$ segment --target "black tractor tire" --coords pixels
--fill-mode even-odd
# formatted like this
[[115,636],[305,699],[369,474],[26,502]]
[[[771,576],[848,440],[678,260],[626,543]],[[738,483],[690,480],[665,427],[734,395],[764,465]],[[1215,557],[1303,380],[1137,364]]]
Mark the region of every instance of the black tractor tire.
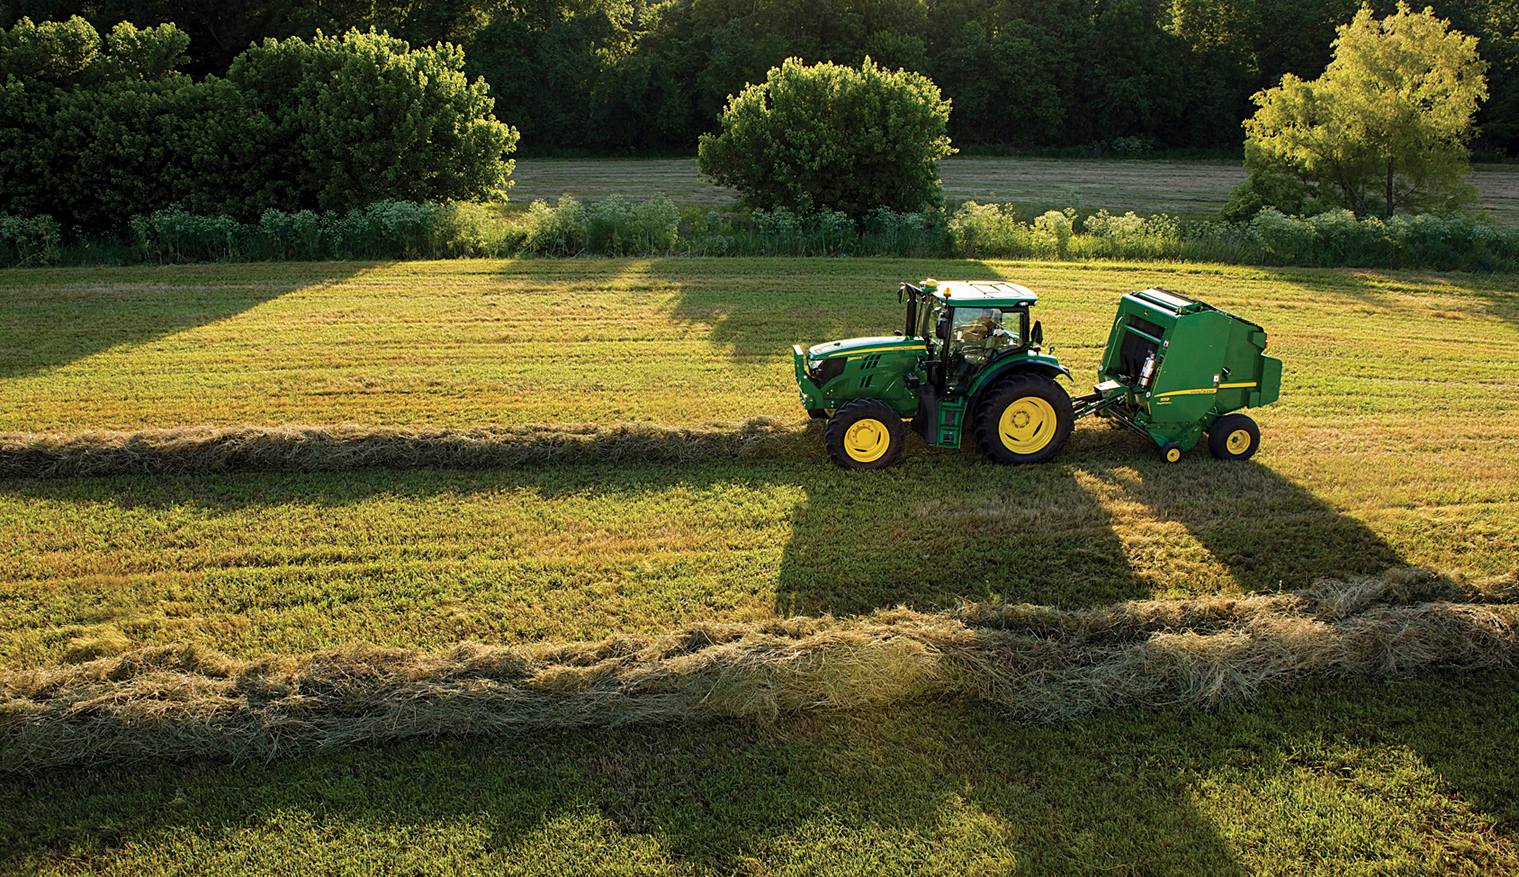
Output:
[[1218,419],[1209,431],[1208,442],[1210,453],[1219,460],[1246,460],[1253,456],[1259,448],[1260,436],[1259,428],[1251,418],[1242,414],[1228,414]]
[[864,399],[849,402],[839,407],[826,423],[824,430],[824,443],[833,462],[845,468],[860,469],[881,469],[891,466],[900,458],[905,442],[905,426],[900,416],[887,404],[878,400]]
[[1022,374],[996,385],[978,406],[975,424],[977,442],[983,454],[994,462],[1013,464],[1040,463],[1056,455],[1068,441],[1074,424],[1073,408],[1067,392],[1051,378],[1036,374]]

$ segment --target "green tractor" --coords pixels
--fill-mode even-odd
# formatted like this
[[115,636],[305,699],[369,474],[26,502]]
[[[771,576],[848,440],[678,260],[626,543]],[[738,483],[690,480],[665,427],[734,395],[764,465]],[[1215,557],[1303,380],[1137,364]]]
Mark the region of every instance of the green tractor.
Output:
[[824,442],[833,461],[848,468],[885,468],[902,453],[908,423],[930,446],[959,449],[968,428],[982,453],[995,462],[1017,464],[1047,461],[1063,448],[1077,418],[1094,414],[1107,417],[1154,440],[1167,461],[1176,462],[1207,434],[1211,453],[1223,459],[1248,459],[1259,446],[1259,430],[1251,419],[1235,411],[1276,401],[1280,385],[1281,361],[1263,355],[1267,335],[1258,325],[1186,297],[1157,288],[1128,294],[1122,298],[1093,392],[1073,400],[1056,379],[1071,372],[1042,349],[1042,326],[1029,315],[1038,296],[1022,285],[999,281],[929,281],[899,286],[899,300],[906,299],[906,323],[903,332],[792,348],[802,405],[814,418],[826,418]]

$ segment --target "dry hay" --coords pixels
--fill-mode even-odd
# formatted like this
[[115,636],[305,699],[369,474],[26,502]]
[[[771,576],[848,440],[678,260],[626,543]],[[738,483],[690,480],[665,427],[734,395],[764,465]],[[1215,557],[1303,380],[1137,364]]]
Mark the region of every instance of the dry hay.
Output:
[[387,428],[352,425],[193,427],[133,432],[92,432],[76,435],[0,433],[0,478],[51,478],[117,475],[179,475],[242,471],[346,471],[367,468],[510,468],[590,462],[686,462],[807,456],[815,443],[803,439],[806,425],[760,417],[744,422],[675,427],[645,423],[500,426],[453,430],[433,428]]
[[851,619],[805,618],[754,624],[710,624],[659,637],[615,637],[601,642],[518,645],[463,643],[438,654],[369,646],[248,662],[192,646],[156,647],[73,665],[0,673],[0,770],[24,770],[106,759],[203,756],[261,758],[337,748],[358,742],[446,734],[491,735],[727,717],[767,720],[804,711],[866,708],[932,697],[974,697],[996,704],[1016,720],[1058,720],[1110,708],[1237,701],[1310,674],[1395,678],[1434,668],[1511,668],[1519,651],[1512,579],[1464,589],[1424,571],[1395,570],[1379,578],[1325,583],[1299,593],[1170,602],[1134,602],[1086,611],[969,605],[954,613],[926,614],[899,609]]

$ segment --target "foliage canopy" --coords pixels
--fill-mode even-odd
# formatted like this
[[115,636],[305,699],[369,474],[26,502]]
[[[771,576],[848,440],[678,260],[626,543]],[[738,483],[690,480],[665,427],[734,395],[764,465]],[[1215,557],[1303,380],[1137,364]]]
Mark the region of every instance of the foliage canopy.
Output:
[[1473,202],[1476,192],[1462,180],[1469,169],[1466,142],[1473,132],[1472,117],[1486,94],[1485,63],[1476,52],[1476,39],[1451,29],[1428,8],[1415,14],[1401,1],[1396,13],[1378,21],[1364,6],[1350,24],[1340,27],[1333,58],[1322,76],[1309,82],[1287,73],[1279,86],[1255,94],[1258,111],[1246,123],[1246,164],[1252,173],[1251,191],[1268,193],[1261,202],[1295,200],[1300,209],[1305,201],[1346,208],[1360,214],[1449,210]]
[[415,51],[403,42],[374,32],[269,41],[238,56],[227,76],[196,80],[178,70],[190,39],[172,23],[143,30],[122,22],[103,39],[84,18],[59,22],[22,21],[0,33],[0,211],[26,216],[47,215],[83,231],[123,230],[129,217],[178,205],[194,212],[254,219],[269,208],[346,211],[388,198],[437,200],[491,197],[509,174],[517,133],[491,116],[492,102],[484,80],[466,81],[462,50],[447,44]]
[[770,70],[765,83],[750,86],[730,100],[721,118],[722,134],[701,136],[698,155],[699,172],[741,192],[748,203],[764,209],[835,210],[859,218],[872,209],[883,207],[907,213],[941,202],[937,161],[953,153],[946,131],[951,105],[927,76],[902,70],[886,71],[868,57],[858,69],[827,63],[809,66],[795,57]]

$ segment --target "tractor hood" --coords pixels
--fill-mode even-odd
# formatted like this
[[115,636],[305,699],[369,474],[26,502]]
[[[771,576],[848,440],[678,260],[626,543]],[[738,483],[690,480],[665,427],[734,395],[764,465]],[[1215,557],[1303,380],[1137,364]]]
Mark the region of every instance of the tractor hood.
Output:
[[894,335],[892,336],[877,336],[847,339],[819,344],[808,349],[806,357],[810,360],[815,360],[836,358],[899,350],[924,350],[925,346],[922,339]]

